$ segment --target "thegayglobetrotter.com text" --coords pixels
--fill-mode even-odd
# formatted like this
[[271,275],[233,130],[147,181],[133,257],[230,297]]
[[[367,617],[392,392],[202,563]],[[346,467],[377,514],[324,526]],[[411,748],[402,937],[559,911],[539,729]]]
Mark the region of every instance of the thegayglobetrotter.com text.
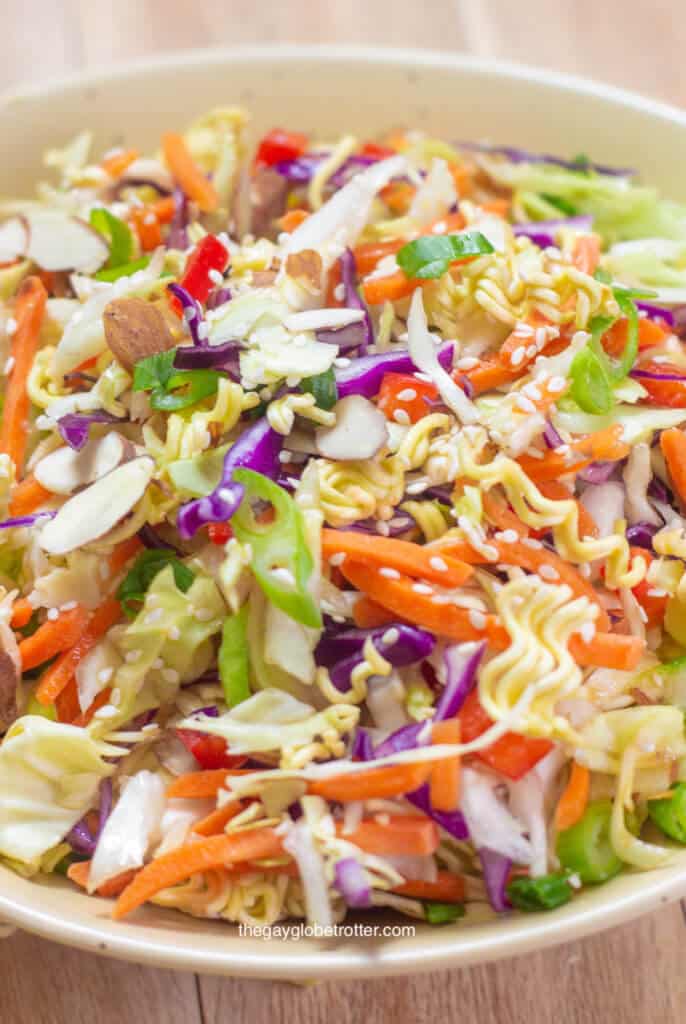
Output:
[[280,923],[268,925],[239,924],[239,934],[244,937],[269,940],[277,938],[295,941],[314,938],[320,939],[337,938],[400,938],[415,937],[416,927],[410,924],[400,925],[373,925],[361,923],[323,925],[297,922],[295,923]]

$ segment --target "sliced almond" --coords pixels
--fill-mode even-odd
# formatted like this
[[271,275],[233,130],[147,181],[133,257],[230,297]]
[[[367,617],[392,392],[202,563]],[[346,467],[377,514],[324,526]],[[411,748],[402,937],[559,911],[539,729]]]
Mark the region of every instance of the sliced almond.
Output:
[[322,290],[322,274],[323,266],[321,256],[317,250],[306,249],[287,256],[285,267],[287,275],[301,282],[309,291],[318,292]]
[[270,167],[260,167],[250,182],[249,191],[250,213],[250,230],[257,237],[267,237],[274,238],[276,234],[275,221],[283,211],[289,187],[286,178]]
[[151,158],[139,158],[130,163],[121,176],[120,181],[124,183],[129,182],[137,184],[149,184],[158,187],[161,191],[171,193],[174,187],[174,182],[172,176],[160,162]]
[[30,212],[27,216],[30,231],[27,256],[41,268],[48,271],[74,270],[89,274],[98,270],[108,260],[109,248],[105,238],[87,223],[79,218],[60,211],[45,209]]
[[18,716],[17,697],[17,690],[21,675],[21,662],[17,642],[11,628],[5,623],[0,621],[0,730],[7,729]]
[[386,418],[368,399],[358,395],[350,395],[339,401],[334,408],[336,422],[334,426],[316,430],[316,443],[319,453],[325,457],[337,461],[345,461],[371,458],[388,442],[388,430]]
[[62,555],[86,545],[104,536],[128,515],[144,494],[153,476],[155,465],[153,459],[147,456],[141,456],[120,466],[68,500],[49,523],[42,530],[39,542],[44,551],[54,555]]
[[40,484],[48,490],[57,494],[68,495],[108,474],[123,462],[135,457],[135,446],[116,432],[112,432],[103,437],[90,440],[79,451],[67,446],[58,449],[39,461],[34,469],[34,475]]
[[22,257],[26,254],[29,242],[29,232],[26,220],[22,217],[17,216],[11,218],[0,225],[0,262],[13,262],[17,257]]
[[112,300],[105,308],[103,315],[106,341],[108,346],[119,363],[130,371],[135,363],[154,354],[174,348],[175,341],[167,321],[157,306],[140,298],[131,297]]

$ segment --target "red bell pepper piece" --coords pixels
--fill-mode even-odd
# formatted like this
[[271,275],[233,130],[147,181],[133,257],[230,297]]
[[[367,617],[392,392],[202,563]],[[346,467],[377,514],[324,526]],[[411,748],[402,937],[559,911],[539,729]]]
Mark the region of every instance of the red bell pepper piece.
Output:
[[[475,753],[475,757],[501,774],[513,780],[519,780],[530,770],[552,749],[552,743],[546,739],[532,738],[513,732],[508,732],[490,746]],[[468,743],[480,736],[494,723],[480,703],[477,690],[473,690],[467,698],[459,714],[461,729],[462,741]]]
[[290,132],[280,129],[274,129],[262,138],[258,146],[256,157],[256,163],[270,166],[282,161],[294,160],[306,151],[308,144],[307,136],[298,132]]
[[360,149],[360,155],[370,157],[381,160],[397,155],[395,150],[389,147],[373,142],[365,142]]
[[177,734],[179,739],[196,760],[202,769],[229,769],[238,768],[247,761],[247,757],[227,754],[226,741],[220,737],[196,732],[192,730],[178,729]]
[[[211,271],[223,273],[229,263],[229,254],[226,248],[215,235],[208,234],[197,245],[189,257],[180,284],[192,297],[202,304],[206,301],[215,284],[212,278]],[[182,307],[178,299],[173,298],[172,306],[180,316]]]
[[644,399],[645,403],[677,408],[686,408],[686,376],[682,368],[671,363],[657,362],[650,361],[639,365],[636,369],[662,375],[676,375],[682,379],[676,380],[653,379],[642,377],[637,378],[639,382],[648,393],[648,398]]
[[[417,379],[412,374],[388,373],[383,376],[378,399],[378,406],[384,413],[387,419],[399,422],[406,422],[402,413],[406,414],[409,418],[409,422],[415,423],[427,415],[430,411],[432,402],[438,400],[438,392],[436,387],[431,383]],[[396,418],[396,411],[401,414]]]
[[233,535],[233,531],[229,523],[210,523],[208,526],[208,535],[211,542],[217,545],[224,545]]
[[[668,595],[655,594],[656,587],[645,579],[631,590],[633,594],[645,613],[647,618],[646,624],[650,627],[661,625],[664,619],[668,601]],[[630,549],[632,557],[642,556],[648,565],[654,560],[652,554],[644,548],[633,546]]]

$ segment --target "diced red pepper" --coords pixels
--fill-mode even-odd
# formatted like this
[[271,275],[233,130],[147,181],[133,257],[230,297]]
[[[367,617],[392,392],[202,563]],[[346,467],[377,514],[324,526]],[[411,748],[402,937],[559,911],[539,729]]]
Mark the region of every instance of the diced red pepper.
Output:
[[387,419],[397,422],[406,422],[403,413],[407,415],[410,423],[416,423],[430,412],[432,402],[438,400],[438,391],[433,384],[417,379],[412,374],[388,373],[383,376],[378,399],[378,406],[384,413]]
[[271,166],[279,162],[296,159],[306,151],[308,144],[307,136],[298,132],[290,132],[280,129],[274,129],[262,138],[258,146],[255,162]]
[[[645,579],[631,590],[633,594],[645,613],[647,618],[646,624],[650,627],[661,625],[664,619],[668,601],[668,595],[661,595],[653,593],[656,587]],[[633,545],[630,550],[632,557],[642,556],[649,566],[653,559],[652,554],[645,549]]]
[[389,147],[373,142],[365,142],[360,149],[360,155],[377,159],[382,160],[396,155],[396,151]]
[[[229,254],[226,248],[216,236],[210,234],[205,236],[197,245],[189,257],[180,284],[194,298],[202,304],[206,301],[211,291],[216,285],[211,276],[212,271],[223,273],[229,263]],[[181,314],[181,304],[175,297],[171,304],[177,313]]]
[[208,526],[208,535],[211,542],[217,545],[225,545],[233,536],[233,531],[229,523],[210,523]]
[[[490,746],[477,752],[474,756],[501,774],[513,780],[520,779],[552,750],[552,743],[546,739],[530,738],[514,732],[508,732]],[[493,724],[492,720],[479,702],[478,691],[474,690],[467,698],[459,714],[463,742],[468,743],[480,736]]]
[[227,754],[226,741],[220,737],[196,732],[192,730],[178,729],[177,734],[182,743],[195,759],[202,769],[231,769],[240,767],[247,761],[247,757]]
[[672,375],[681,376],[681,380],[664,380],[641,377],[637,379],[648,393],[647,403],[674,408],[686,408],[686,376],[682,368],[670,363],[649,361],[640,365],[637,369],[663,375]]

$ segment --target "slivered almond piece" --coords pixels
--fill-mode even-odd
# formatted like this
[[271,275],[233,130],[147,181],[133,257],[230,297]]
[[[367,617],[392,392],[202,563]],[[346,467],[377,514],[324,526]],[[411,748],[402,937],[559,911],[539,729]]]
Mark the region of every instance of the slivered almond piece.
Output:
[[67,446],[58,449],[44,457],[35,465],[34,474],[40,484],[52,493],[68,495],[104,476],[122,463],[136,457],[136,446],[114,431],[101,438],[90,439],[81,450],[77,451]]
[[104,309],[103,320],[107,344],[116,359],[124,368],[131,370],[136,362],[155,354],[173,348],[175,344],[170,328],[159,308],[151,303],[136,297],[113,299]]
[[322,261],[319,251],[306,249],[287,256],[285,269],[287,274],[291,277],[298,280],[308,288],[317,292],[322,290]]
[[21,662],[17,642],[11,628],[5,623],[0,621],[0,729],[7,729],[18,716],[17,699],[17,688],[21,675]]

